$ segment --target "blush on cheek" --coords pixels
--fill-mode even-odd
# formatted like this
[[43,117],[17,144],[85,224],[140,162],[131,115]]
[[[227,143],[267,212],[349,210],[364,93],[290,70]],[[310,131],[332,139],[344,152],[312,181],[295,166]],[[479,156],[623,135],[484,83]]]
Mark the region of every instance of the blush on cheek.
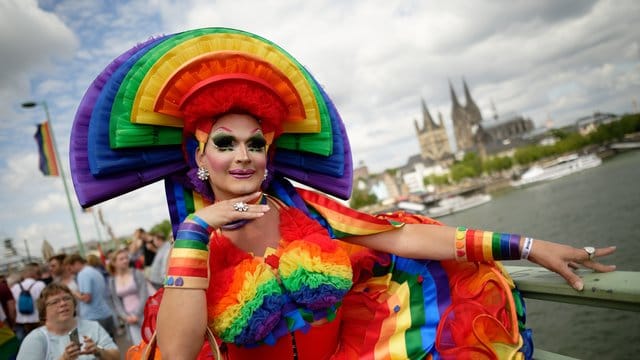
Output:
[[219,153],[218,154],[206,153],[205,159],[210,168],[210,172],[216,173],[220,173],[225,172],[229,169],[230,165],[233,160],[232,157],[226,157]]

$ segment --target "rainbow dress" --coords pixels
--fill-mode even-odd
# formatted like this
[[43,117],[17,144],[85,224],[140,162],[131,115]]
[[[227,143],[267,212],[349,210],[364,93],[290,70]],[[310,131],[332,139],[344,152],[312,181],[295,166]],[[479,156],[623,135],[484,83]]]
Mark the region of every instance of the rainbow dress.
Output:
[[224,235],[213,233],[210,243],[210,284],[207,295],[209,325],[223,343],[222,350],[229,360],[262,358],[315,360],[330,359],[528,359],[532,351],[530,330],[524,328],[524,306],[512,282],[497,263],[461,263],[449,261],[414,260],[377,252],[336,239],[344,236],[393,230],[405,223],[438,223],[432,219],[400,212],[386,215],[372,216],[355,211],[317,193],[298,189],[294,196],[303,200],[307,207],[302,210],[294,206],[297,201],[290,198],[281,198],[289,207],[280,208],[280,229],[282,238],[277,249],[272,249],[261,257],[256,257],[236,247]]

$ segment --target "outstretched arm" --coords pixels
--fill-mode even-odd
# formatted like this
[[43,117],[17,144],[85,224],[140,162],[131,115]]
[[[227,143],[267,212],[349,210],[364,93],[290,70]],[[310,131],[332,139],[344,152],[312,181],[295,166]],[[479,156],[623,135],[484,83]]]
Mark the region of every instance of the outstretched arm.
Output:
[[[459,259],[456,255],[456,238],[457,232],[456,228],[444,226],[425,224],[407,224],[397,230],[369,235],[348,237],[343,239],[352,243],[368,247],[377,250],[392,253],[404,257],[437,260],[448,260]],[[574,288],[579,291],[583,289],[583,284],[580,278],[571,270],[579,265],[601,272],[609,272],[615,270],[615,265],[604,265],[590,258],[586,250],[542,240],[534,239],[528,256],[529,260],[559,274]],[[615,247],[596,249],[593,258],[609,255],[615,251]],[[517,244],[519,256],[522,252],[525,240],[521,238]],[[507,257],[494,259],[506,261]]]

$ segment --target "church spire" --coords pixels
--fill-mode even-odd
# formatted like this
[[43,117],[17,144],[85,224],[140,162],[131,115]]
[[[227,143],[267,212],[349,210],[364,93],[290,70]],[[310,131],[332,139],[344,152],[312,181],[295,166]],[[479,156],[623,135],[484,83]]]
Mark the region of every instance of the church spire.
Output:
[[463,84],[465,96],[465,104],[464,108],[470,125],[479,125],[482,121],[482,116],[478,106],[474,101],[471,95],[466,81],[463,76]]
[[477,106],[474,101],[471,95],[467,84],[463,76],[463,84],[465,96],[465,106],[466,108],[470,108],[474,107],[477,108]]
[[[458,101],[457,96],[450,80],[450,79],[448,80],[449,84],[450,91],[451,97],[453,108],[460,107],[460,105]],[[466,82],[465,84],[465,89],[466,87]]]
[[434,122],[432,117],[431,116],[425,101],[422,98],[421,100],[423,119],[423,128],[428,130],[437,129],[438,125]]
[[465,96],[466,103],[473,102],[473,100],[470,94],[470,92],[468,88],[468,86],[463,76],[463,84]]

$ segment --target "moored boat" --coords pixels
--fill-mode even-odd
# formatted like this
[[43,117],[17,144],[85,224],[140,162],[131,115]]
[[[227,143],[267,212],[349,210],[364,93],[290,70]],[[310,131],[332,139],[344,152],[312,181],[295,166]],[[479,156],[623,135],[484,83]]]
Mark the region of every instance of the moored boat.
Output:
[[490,201],[492,196],[488,194],[476,194],[468,197],[456,196],[440,200],[436,206],[428,208],[427,215],[433,218],[439,217],[447,215],[481,205]]
[[603,162],[598,156],[591,154],[585,155],[571,154],[560,157],[548,164],[544,165],[534,165],[521,175],[520,179],[511,182],[511,185],[517,187],[526,185],[538,182],[552,180],[572,174],[580,171],[598,166]]

